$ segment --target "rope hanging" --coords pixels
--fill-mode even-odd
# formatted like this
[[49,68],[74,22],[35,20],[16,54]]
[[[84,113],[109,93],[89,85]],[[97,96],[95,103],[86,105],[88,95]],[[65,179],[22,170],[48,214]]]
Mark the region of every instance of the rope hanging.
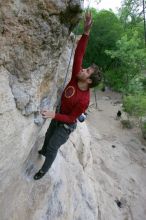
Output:
[[76,35],[75,33],[75,38],[73,44],[70,57],[69,62],[65,76],[63,84],[61,88],[61,94],[58,99],[57,102],[57,107],[56,112],[60,113],[58,112],[60,112],[61,102],[61,97],[63,92],[63,88],[64,89],[66,84],[67,78],[69,71],[69,69],[72,57],[73,53],[74,45],[76,41]]
[[[80,22],[79,22],[75,30],[75,37],[72,48],[70,57],[69,62],[65,76],[63,83],[61,87],[61,93],[57,101],[57,105],[56,112],[58,113],[60,112],[61,102],[61,98],[63,91],[64,88],[66,84],[67,78],[69,71],[69,69],[71,61],[73,54],[74,47],[76,40],[77,35],[76,34],[78,30]],[[45,121],[45,118],[44,120],[41,116],[40,118],[40,114],[38,115],[39,114],[35,114],[35,116],[34,123],[40,126],[41,125],[43,125]],[[47,107],[50,103],[50,101],[48,97],[44,98],[44,99],[41,104],[42,107],[46,105]],[[91,0],[90,0],[87,8],[85,11],[88,11],[89,9],[89,5],[90,7]]]
[[[69,68],[71,61],[73,53],[73,51],[76,40],[77,35],[76,34],[78,30],[80,22],[79,22],[76,28],[75,33],[75,38],[73,44],[70,58],[69,62],[65,76],[63,84],[61,88],[61,94],[57,101],[57,111],[55,112],[60,112],[61,100],[62,93],[66,83],[67,77],[69,72]],[[88,11],[90,6],[91,0],[90,0],[87,8],[85,11]]]

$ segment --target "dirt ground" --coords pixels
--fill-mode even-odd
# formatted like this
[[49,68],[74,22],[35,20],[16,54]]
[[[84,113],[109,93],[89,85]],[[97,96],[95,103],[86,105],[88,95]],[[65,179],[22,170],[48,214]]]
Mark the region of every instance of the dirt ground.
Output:
[[[127,114],[123,111],[122,106],[121,95],[118,93],[114,92],[107,90],[109,91],[103,92],[97,91],[96,94],[96,98],[97,102],[95,101],[95,97],[93,92],[92,96],[88,111],[88,116],[87,121],[89,125],[89,127],[95,126],[102,136],[107,140],[112,140],[117,139],[121,141],[123,142],[121,143],[126,143],[132,139],[134,141],[138,142],[138,149],[143,148],[146,150],[146,140],[143,139],[141,131],[139,127],[139,123],[137,119],[130,118],[130,120],[132,124],[132,129],[129,129],[123,128],[121,121],[126,119],[127,121]],[[119,109],[122,113],[121,118],[117,119],[117,113]]]
[[[93,162],[93,167],[95,175],[96,188],[98,196],[100,193],[99,204],[99,212],[100,214],[99,219],[114,220],[112,219],[123,220],[146,220],[146,149],[145,140],[143,140],[142,135],[137,123],[135,125],[132,129],[123,128],[120,120],[116,119],[117,110],[122,110],[121,99],[120,94],[111,91],[101,92],[96,92],[97,100],[97,107],[95,103],[94,95],[93,94],[90,106],[88,110],[87,124],[92,137],[91,149],[94,163]],[[126,119],[126,114],[122,112],[121,119]]]

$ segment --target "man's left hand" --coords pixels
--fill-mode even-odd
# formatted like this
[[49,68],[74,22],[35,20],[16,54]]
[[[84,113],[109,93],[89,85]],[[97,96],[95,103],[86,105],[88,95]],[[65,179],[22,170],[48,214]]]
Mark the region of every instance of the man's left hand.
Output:
[[93,21],[92,20],[92,16],[91,11],[86,11],[85,15],[84,24],[84,34],[90,35],[89,34]]
[[46,110],[42,110],[41,112],[42,116],[44,119],[48,118],[52,118],[52,120],[55,116],[55,112],[53,111]]

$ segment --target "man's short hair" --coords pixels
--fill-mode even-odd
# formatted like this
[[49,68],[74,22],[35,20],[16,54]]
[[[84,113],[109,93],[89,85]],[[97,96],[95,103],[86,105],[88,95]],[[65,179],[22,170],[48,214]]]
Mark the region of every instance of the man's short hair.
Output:
[[90,75],[89,79],[93,80],[92,81],[91,85],[90,83],[89,86],[91,88],[95,87],[101,82],[102,76],[102,72],[100,68],[95,64],[92,64],[91,66],[94,70],[94,72]]

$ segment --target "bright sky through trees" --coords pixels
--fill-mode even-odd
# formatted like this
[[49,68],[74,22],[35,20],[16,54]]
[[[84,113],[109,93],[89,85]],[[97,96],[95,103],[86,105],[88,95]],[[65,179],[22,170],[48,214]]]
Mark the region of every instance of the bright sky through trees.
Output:
[[101,1],[100,3],[96,3],[99,1],[95,0],[84,0],[84,7],[88,7],[88,6],[90,2],[90,7],[93,7],[99,10],[104,9],[112,9],[115,13],[117,10],[121,5],[121,0],[101,0]]

